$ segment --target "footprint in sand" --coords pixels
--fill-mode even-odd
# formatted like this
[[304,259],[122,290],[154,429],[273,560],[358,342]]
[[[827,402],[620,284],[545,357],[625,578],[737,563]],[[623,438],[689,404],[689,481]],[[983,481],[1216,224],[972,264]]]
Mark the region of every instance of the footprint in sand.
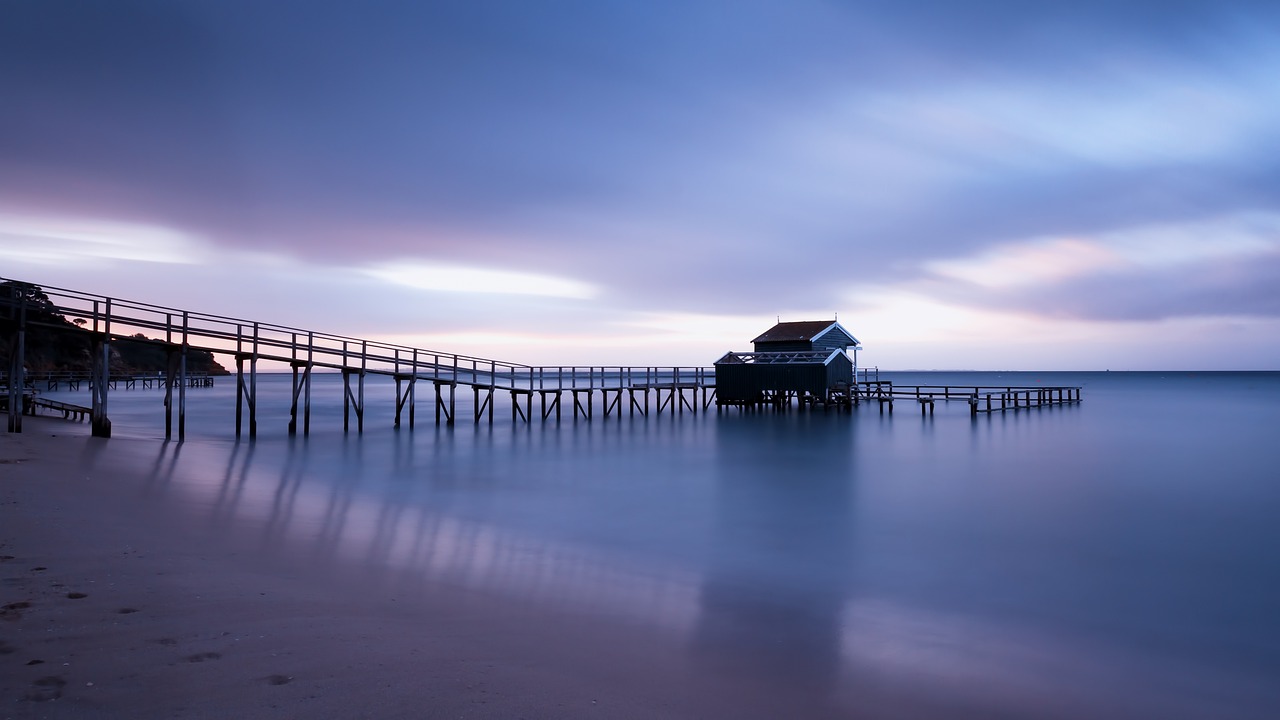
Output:
[[7,655],[16,652],[17,648],[3,641],[0,641],[0,655]]
[[116,612],[120,614],[130,614],[138,612],[138,609],[129,607],[124,608],[119,608]]
[[37,702],[42,702],[56,700],[62,696],[62,690],[66,682],[61,676],[47,676],[34,681],[32,685],[32,690],[25,695],[24,699]]
[[65,596],[69,599],[82,599],[88,597],[87,593],[75,592],[70,592]]
[[22,615],[21,611],[31,607],[31,603],[26,601],[19,601],[0,606],[0,618],[8,620],[16,620],[20,619]]
[[183,658],[183,661],[191,663],[197,663],[212,660],[216,660],[221,658],[221,654],[216,652],[205,652],[191,655]]
[[270,685],[283,685],[289,683],[294,679],[290,676],[279,674],[273,674],[263,679]]

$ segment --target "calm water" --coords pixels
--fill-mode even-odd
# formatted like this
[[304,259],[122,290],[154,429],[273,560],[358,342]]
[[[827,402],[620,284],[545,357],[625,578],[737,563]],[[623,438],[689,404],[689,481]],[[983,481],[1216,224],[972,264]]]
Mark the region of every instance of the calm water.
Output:
[[[976,716],[1273,718],[1280,710],[1280,373],[900,373],[894,382],[1085,386],[1082,405],[969,418],[962,402],[924,418],[903,402],[892,417],[865,406],[851,413],[722,413],[512,425],[506,396],[501,395],[493,428],[467,422],[469,393],[461,393],[457,429],[435,428],[428,393],[421,394],[417,430],[392,430],[392,385],[370,380],[364,436],[341,433],[341,379],[317,377],[310,439],[287,439],[289,376],[260,377],[259,442],[237,444],[231,439],[235,380],[222,378],[214,389],[189,390],[188,443],[154,443],[153,470],[213,523],[224,523],[265,546],[296,548],[319,563],[341,559],[404,583],[446,582],[580,612],[623,618],[682,636],[693,657],[733,658],[742,673],[790,677],[839,703],[868,682],[906,682]],[[113,392],[112,419],[116,436],[162,437],[161,391]],[[88,404],[84,392],[48,395]]]

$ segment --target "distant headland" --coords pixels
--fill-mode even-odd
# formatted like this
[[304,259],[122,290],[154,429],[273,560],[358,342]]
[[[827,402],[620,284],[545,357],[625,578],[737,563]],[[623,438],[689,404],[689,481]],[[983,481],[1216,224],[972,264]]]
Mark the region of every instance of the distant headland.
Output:
[[[56,306],[39,286],[9,281],[0,284],[0,300],[9,299],[25,293],[27,301],[27,322],[24,359],[27,371],[33,373],[60,372],[89,372],[92,368],[91,350],[93,341],[93,331],[83,328],[84,320],[72,322],[56,311]],[[149,374],[165,371],[166,355],[163,347],[140,333],[134,336],[138,343],[125,338],[111,342],[110,371],[113,375]],[[218,363],[211,352],[192,348],[187,353],[188,372],[212,375],[228,375],[229,371]],[[7,367],[10,351],[7,343],[0,342],[0,367]],[[17,320],[0,314],[0,325],[7,325]]]

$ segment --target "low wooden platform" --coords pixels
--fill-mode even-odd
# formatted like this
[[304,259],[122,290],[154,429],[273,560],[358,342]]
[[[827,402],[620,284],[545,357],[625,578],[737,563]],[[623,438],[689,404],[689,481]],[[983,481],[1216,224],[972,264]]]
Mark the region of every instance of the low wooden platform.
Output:
[[878,402],[882,412],[887,408],[891,414],[895,401],[913,401],[919,404],[922,414],[933,414],[935,402],[968,402],[971,416],[981,413],[1003,412],[1059,405],[1081,403],[1081,386],[973,386],[927,385],[896,386],[886,380],[873,383],[860,384],[859,393],[866,400]]

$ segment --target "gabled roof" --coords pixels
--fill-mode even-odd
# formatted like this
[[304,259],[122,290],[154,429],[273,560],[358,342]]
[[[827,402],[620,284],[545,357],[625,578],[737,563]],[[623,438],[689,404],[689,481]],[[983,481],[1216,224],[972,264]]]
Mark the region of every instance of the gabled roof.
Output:
[[771,342],[813,341],[833,330],[837,330],[847,337],[851,346],[859,344],[857,339],[837,322],[823,320],[815,321],[781,322],[751,341],[752,343]]

